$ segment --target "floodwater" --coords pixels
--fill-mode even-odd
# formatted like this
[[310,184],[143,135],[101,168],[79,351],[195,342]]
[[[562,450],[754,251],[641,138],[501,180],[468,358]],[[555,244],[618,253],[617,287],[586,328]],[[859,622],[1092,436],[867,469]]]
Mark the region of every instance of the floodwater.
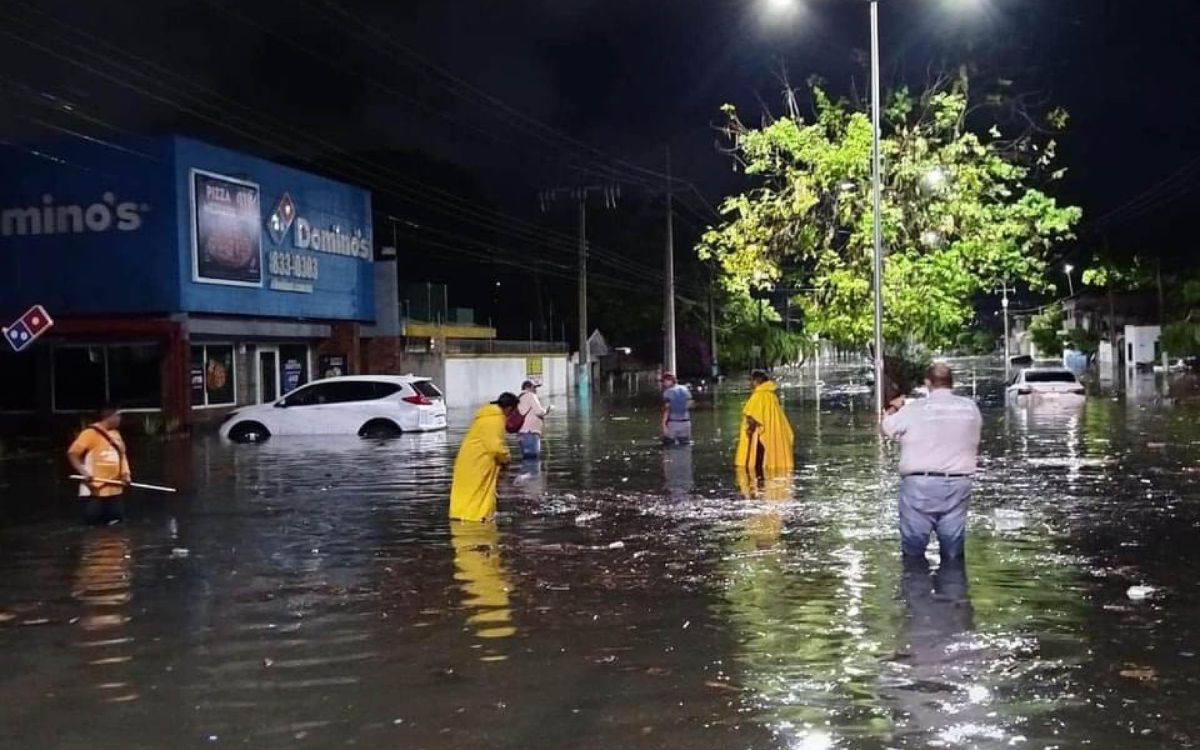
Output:
[[181,496],[131,495],[131,522],[112,529],[82,530],[57,460],[0,463],[0,746],[16,748],[183,748],[187,747],[544,748],[1162,748],[1200,745],[1200,424],[1195,413],[1154,400],[1093,397],[1083,406],[1005,408],[994,385],[980,385],[987,426],[964,568],[901,567],[894,524],[895,452],[875,439],[870,414],[843,396],[815,406],[810,387],[786,391],[799,451],[795,475],[751,483],[728,467],[740,398],[734,394],[698,404],[693,448],[663,450],[654,443],[655,404],[599,400],[552,416],[544,467],[514,467],[503,479],[500,516],[494,524],[452,525],[444,518],[451,460],[467,415],[455,414],[451,433],[377,442],[325,439],[231,446],[212,438],[132,449],[139,478],[183,485]]

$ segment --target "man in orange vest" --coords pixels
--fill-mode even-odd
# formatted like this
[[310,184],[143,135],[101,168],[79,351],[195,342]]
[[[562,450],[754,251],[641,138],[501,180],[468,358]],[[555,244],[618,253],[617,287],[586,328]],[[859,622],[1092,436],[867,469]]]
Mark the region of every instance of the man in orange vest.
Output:
[[66,453],[74,472],[88,479],[80,483],[79,495],[85,502],[83,511],[85,524],[93,525],[113,525],[124,519],[124,504],[122,498],[125,485],[131,481],[131,473],[124,442],[119,432],[121,413],[115,406],[107,406],[100,413],[98,421],[83,429]]

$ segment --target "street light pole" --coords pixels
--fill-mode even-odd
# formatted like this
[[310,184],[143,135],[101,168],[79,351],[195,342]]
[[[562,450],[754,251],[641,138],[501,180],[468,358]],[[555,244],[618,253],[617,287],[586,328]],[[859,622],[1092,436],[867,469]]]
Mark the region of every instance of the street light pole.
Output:
[[1009,299],[1007,293],[1007,281],[1003,281],[1002,292],[1003,323],[1004,331],[1004,365],[1006,382],[1009,375],[1010,367],[1010,339],[1009,316]]
[[883,277],[881,199],[881,164],[880,143],[881,137],[880,68],[878,0],[871,0],[870,7],[871,35],[872,173],[873,233],[874,341],[875,399],[876,415],[884,412],[884,370],[882,314],[882,281]]
[[673,214],[671,166],[669,146],[666,152],[666,175],[667,183],[666,206],[666,233],[664,267],[664,370],[677,375],[675,293],[675,283],[673,245]]
[[1073,266],[1067,263],[1064,267],[1064,271],[1066,275],[1068,280],[1069,290],[1069,294],[1072,298],[1074,295],[1072,274],[1073,270]]

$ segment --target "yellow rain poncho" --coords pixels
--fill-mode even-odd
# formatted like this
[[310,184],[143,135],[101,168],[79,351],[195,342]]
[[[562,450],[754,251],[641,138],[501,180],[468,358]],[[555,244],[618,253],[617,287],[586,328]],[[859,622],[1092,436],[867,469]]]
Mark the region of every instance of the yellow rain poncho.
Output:
[[[790,469],[794,466],[793,448],[794,444],[794,433],[776,394],[776,384],[770,380],[757,386],[751,394],[743,408],[737,448],[735,456],[735,466],[754,473],[760,468],[766,471]],[[752,436],[749,431],[746,417],[752,418],[757,425]],[[763,452],[762,461],[758,458],[759,450]]]
[[498,480],[501,468],[509,462],[509,452],[505,442],[505,414],[498,405],[490,404],[480,408],[461,444],[455,461],[450,499],[449,514],[451,518],[466,521],[479,521],[492,517],[496,508]]

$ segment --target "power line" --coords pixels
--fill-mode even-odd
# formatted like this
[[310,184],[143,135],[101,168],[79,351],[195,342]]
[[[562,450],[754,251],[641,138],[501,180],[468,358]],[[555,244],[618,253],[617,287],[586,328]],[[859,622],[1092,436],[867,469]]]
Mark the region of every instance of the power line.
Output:
[[1092,229],[1106,225],[1123,223],[1163,207],[1179,200],[1190,191],[1192,187],[1183,188],[1193,182],[1196,174],[1200,169],[1200,156],[1189,161],[1166,177],[1154,183],[1125,203],[1093,220]]
[[572,137],[516,109],[499,99],[429,60],[413,50],[397,41],[394,35],[364,21],[355,14],[348,11],[334,0],[305,0],[311,6],[315,1],[328,8],[334,13],[362,29],[365,35],[375,38],[401,56],[410,60],[419,68],[423,68],[434,76],[444,80],[443,87],[455,95],[465,99],[475,98],[508,114],[514,118],[545,134],[571,146],[589,153],[608,164],[620,166],[624,171],[643,175],[643,179],[650,179],[658,181],[669,179],[665,174],[632,163],[608,154],[593,146]]
[[[382,191],[449,216],[550,248],[569,252],[564,234],[501,213],[495,210],[464,203],[460,197],[400,174],[393,170],[381,169],[323,139],[314,136],[308,139],[343,155],[343,160],[355,174],[351,179],[358,180],[363,173],[376,180],[389,179],[389,186]],[[186,112],[257,142],[274,147],[276,142],[231,123],[227,111],[224,117],[217,117],[148,90],[122,77],[106,72],[62,52],[1,29],[15,39],[99,76],[181,111]],[[95,40],[146,66],[154,68],[191,87],[214,94],[217,98],[243,110],[250,109],[245,105],[223,96],[145,58],[141,58],[102,40]],[[177,91],[178,87],[165,83],[159,78],[121,63],[92,50],[84,50],[87,54],[114,67],[134,74],[154,84]],[[596,248],[596,254],[602,261],[623,269],[639,265],[636,261]],[[249,126],[265,127],[276,133],[285,123],[279,121],[271,122],[260,117],[235,119]],[[184,96],[204,107],[212,106],[206,101],[183,90]],[[393,180],[403,183],[413,181],[420,189],[394,185]],[[60,23],[77,34],[94,36]],[[556,243],[551,241],[555,236],[563,238]]]

